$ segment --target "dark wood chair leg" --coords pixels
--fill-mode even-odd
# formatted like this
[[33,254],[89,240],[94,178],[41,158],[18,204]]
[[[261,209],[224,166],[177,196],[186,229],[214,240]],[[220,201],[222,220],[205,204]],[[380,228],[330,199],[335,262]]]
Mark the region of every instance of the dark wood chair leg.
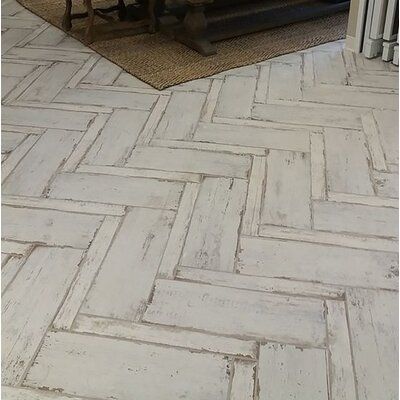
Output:
[[92,4],[92,0],[85,0],[85,4],[87,9],[88,14],[88,18],[86,31],[85,35],[87,43],[92,43],[94,39],[94,19],[95,13]]
[[124,0],[118,0],[118,8],[119,6],[118,17],[120,21],[121,21],[125,20],[127,12],[126,10],[126,6],[124,2]]
[[72,21],[71,23],[72,17],[71,19],[72,9],[72,0],[66,0],[66,6],[65,11],[62,22],[62,26],[64,30],[69,31],[71,30],[72,26]]
[[155,0],[148,0],[148,6],[149,26],[149,33],[155,33],[157,29],[157,22],[156,9],[156,5],[157,1]]

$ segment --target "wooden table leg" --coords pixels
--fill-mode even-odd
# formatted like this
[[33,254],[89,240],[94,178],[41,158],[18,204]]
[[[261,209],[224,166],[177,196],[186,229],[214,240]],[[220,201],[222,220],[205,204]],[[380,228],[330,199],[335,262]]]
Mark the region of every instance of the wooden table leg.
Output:
[[95,15],[94,10],[92,4],[92,0],[85,0],[85,4],[87,9],[88,14],[88,18],[86,31],[85,35],[87,43],[92,43],[94,39],[93,34],[94,36],[94,17]]
[[204,12],[206,3],[210,3],[210,0],[187,0],[188,9],[183,22],[183,27],[184,29],[176,34],[176,39],[197,51],[201,54],[205,56],[216,54],[216,48],[209,40],[207,36],[207,21]]
[[118,0],[118,5],[119,9],[118,14],[119,20],[121,21],[125,20],[127,11],[126,12],[126,7],[124,1],[125,0]]
[[155,33],[157,29],[157,20],[155,8],[156,8],[156,0],[148,0],[148,6],[149,26],[149,32],[151,33]]
[[72,26],[71,18],[72,10],[72,0],[66,0],[66,6],[65,11],[62,22],[62,26],[64,30],[69,31],[71,30]]

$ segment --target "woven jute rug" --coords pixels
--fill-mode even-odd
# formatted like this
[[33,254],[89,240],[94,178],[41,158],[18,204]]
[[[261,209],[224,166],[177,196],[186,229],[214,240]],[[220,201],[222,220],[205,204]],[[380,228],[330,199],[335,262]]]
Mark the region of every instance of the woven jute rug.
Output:
[[[218,54],[208,57],[204,57],[192,50],[161,33],[152,34],[128,35],[104,39],[99,35],[100,40],[93,43],[89,47],[141,80],[158,89],[162,89],[188,81],[213,75],[226,70],[259,62],[281,55],[301,50],[328,42],[345,38],[348,12],[342,12],[326,17],[292,24],[215,43]],[[52,24],[60,28],[65,5],[64,0],[18,0],[23,6]],[[74,20],[71,35],[79,40],[83,41],[84,28],[84,20]]]

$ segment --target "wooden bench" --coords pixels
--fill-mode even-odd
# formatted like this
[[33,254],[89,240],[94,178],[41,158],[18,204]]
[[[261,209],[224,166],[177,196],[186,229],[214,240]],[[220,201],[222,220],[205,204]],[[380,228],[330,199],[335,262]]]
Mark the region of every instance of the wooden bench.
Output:
[[185,0],[185,11],[178,16],[181,22],[174,30],[175,39],[206,56],[217,53],[213,42],[229,38],[313,18],[326,16],[349,8],[350,0]]

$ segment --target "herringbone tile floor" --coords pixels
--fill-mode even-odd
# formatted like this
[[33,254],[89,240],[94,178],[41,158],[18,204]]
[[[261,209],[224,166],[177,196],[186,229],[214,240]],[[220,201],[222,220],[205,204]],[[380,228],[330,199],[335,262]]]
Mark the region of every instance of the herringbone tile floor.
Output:
[[3,106],[2,165],[3,198],[2,249],[2,336],[3,398],[10,400],[72,399],[113,400],[397,400],[398,303],[397,214],[398,181],[397,68],[379,60],[367,60],[343,50],[343,42],[331,43],[158,92],[20,7],[14,0],[3,0],[2,71]]

